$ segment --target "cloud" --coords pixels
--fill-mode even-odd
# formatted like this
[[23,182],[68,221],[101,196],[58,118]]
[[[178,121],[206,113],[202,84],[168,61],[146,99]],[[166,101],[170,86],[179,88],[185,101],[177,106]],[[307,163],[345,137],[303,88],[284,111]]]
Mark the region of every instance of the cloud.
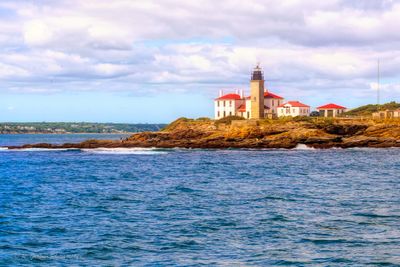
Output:
[[[376,60],[380,57],[382,64],[382,80],[388,84],[398,84],[399,75],[396,70],[400,68],[400,34],[396,27],[400,22],[400,2],[384,0],[351,1],[337,0],[314,1],[310,0],[267,1],[263,0],[236,1],[228,0],[215,1],[207,0],[201,2],[172,0],[158,1],[101,0],[37,1],[5,1],[0,2],[0,64],[1,89],[17,93],[45,93],[71,91],[125,91],[135,94],[154,93],[156,89],[165,91],[196,92],[200,90],[211,97],[221,88],[246,88],[252,66],[258,61],[262,62],[268,85],[282,93],[295,97],[305,97],[311,101],[314,94],[323,94],[329,97],[338,97],[337,91],[367,99],[374,93],[370,89],[376,75]],[[395,98],[400,96],[398,90],[388,90]]]

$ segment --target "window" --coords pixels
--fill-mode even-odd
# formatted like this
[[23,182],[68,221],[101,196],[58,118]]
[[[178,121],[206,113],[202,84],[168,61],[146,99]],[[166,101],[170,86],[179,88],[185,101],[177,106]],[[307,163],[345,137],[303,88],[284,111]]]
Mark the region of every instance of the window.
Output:
[[250,116],[248,111],[247,114],[247,118],[251,117]]
[[232,114],[232,112],[229,112],[230,117]]
[[223,111],[223,117],[226,117],[226,113],[227,112]]
[[225,108],[225,101],[223,101],[223,105]]
[[220,111],[217,112],[217,117],[220,117]]
[[274,106],[274,100],[272,100],[272,106]]
[[231,108],[232,104],[232,101],[229,101],[229,105]]
[[286,110],[286,114],[290,114],[290,108],[287,107]]
[[217,101],[217,107],[221,106],[220,105],[219,101]]

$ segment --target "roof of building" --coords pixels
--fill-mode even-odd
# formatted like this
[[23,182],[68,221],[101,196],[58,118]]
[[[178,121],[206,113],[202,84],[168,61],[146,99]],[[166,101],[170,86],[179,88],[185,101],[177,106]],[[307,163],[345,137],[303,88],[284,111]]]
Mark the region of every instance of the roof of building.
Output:
[[287,102],[282,104],[277,107],[285,107],[285,105],[289,105],[288,104],[292,106],[293,107],[311,107],[298,101],[289,101]]
[[346,109],[346,107],[345,107],[331,103],[324,105],[317,108],[318,109]]
[[[269,92],[269,91],[265,92],[264,93],[264,98],[270,98],[279,99],[283,99],[283,97],[277,95]],[[246,98],[246,99],[250,99],[251,97],[249,96],[247,97]]]
[[231,94],[227,94],[215,99],[216,100],[240,100],[241,98],[242,97],[238,94],[230,93]]
[[283,97],[277,95],[267,91],[267,92],[264,93],[264,97],[266,98],[270,98],[283,99]]
[[[215,99],[216,100],[240,100],[241,98],[242,97],[238,94],[234,93],[229,93]],[[264,98],[282,99],[284,98],[282,97],[277,95],[267,91],[268,92],[264,92]],[[247,96],[246,99],[250,99],[250,96]]]

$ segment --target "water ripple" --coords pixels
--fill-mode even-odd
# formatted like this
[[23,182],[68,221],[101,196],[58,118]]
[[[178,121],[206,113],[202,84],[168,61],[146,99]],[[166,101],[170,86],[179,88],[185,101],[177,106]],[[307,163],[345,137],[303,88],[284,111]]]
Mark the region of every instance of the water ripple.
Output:
[[107,153],[90,153],[79,151],[28,152],[24,153],[2,152],[0,156],[0,266],[237,266],[400,266],[400,186],[398,182],[400,167],[399,150],[392,149],[352,150],[297,150],[154,150]]

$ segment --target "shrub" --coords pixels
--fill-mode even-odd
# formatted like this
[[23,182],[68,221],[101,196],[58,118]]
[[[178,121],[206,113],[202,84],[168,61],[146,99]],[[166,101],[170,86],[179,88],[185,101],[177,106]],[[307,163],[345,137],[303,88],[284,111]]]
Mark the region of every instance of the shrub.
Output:
[[295,122],[309,122],[313,121],[313,118],[312,118],[308,116],[295,116],[297,117],[293,117],[292,120]]
[[201,117],[196,119],[198,121],[211,121],[211,119],[207,117]]
[[176,119],[176,120],[169,124],[160,131],[166,131],[174,129],[176,126],[183,122],[188,122],[193,121],[193,119],[189,119],[185,117],[183,117]]
[[218,124],[224,123],[230,125],[233,120],[244,120],[244,118],[239,116],[228,116],[223,118],[222,118],[216,121],[217,125]]

